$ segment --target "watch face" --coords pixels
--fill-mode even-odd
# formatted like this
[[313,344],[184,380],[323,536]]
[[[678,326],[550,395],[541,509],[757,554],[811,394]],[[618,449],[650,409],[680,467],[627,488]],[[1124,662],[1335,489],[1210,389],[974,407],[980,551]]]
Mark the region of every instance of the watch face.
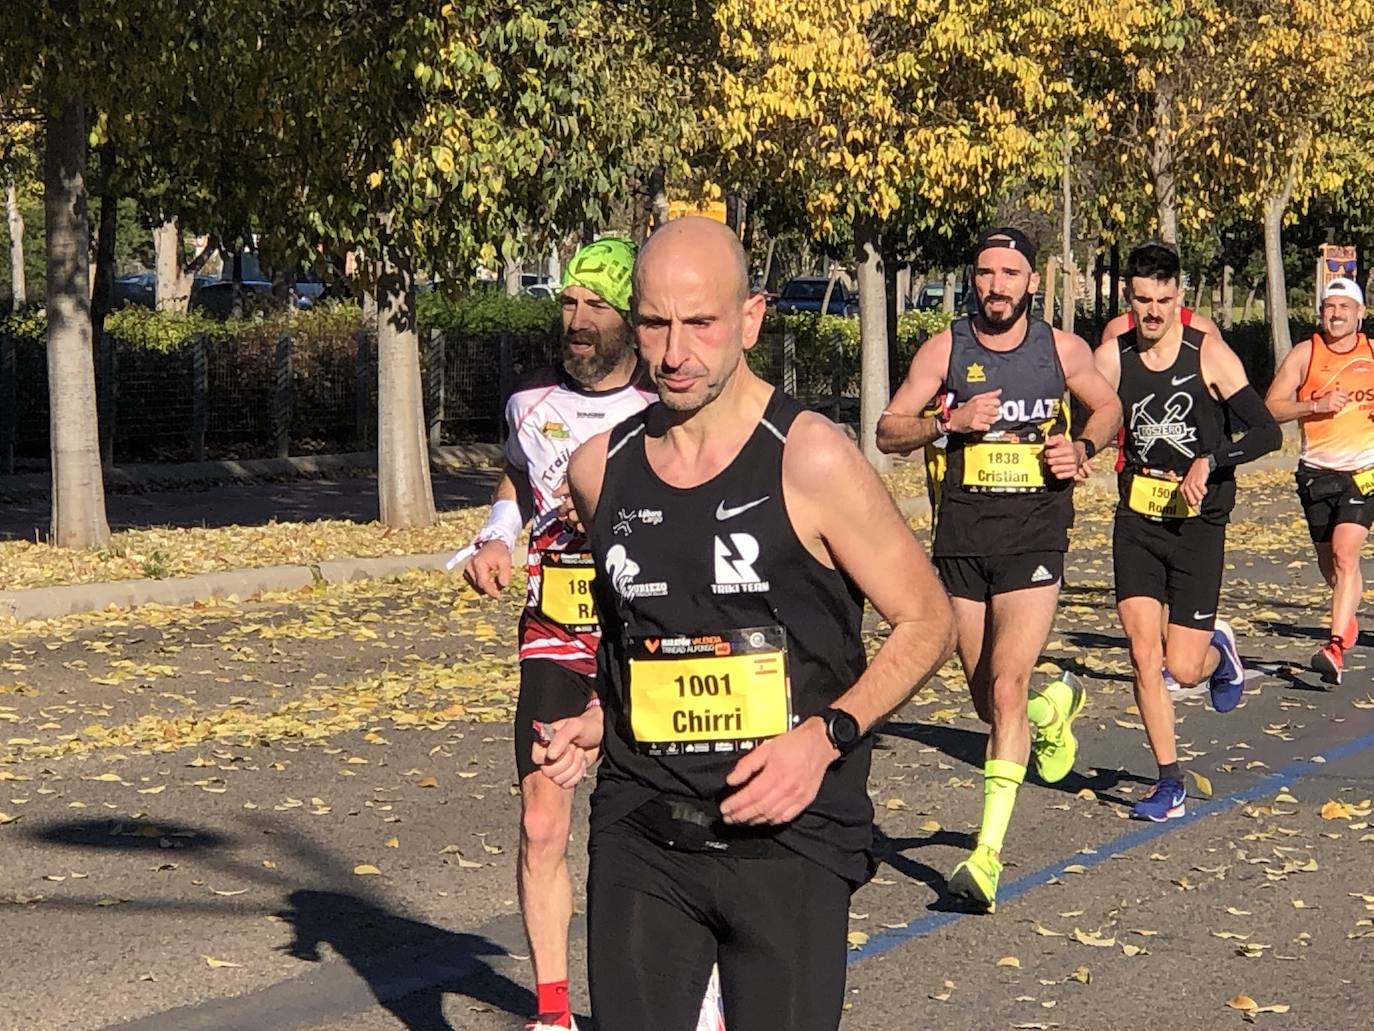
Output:
[[832,719],[830,726],[832,735],[837,746],[844,746],[854,743],[859,738],[859,730],[858,723],[852,715],[842,712],[837,712]]

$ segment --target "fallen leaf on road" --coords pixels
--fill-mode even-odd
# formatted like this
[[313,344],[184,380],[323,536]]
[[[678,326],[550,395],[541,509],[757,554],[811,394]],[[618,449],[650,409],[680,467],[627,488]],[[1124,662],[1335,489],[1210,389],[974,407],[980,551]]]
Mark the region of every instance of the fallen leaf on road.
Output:
[[204,957],[208,966],[212,968],[240,968],[244,965],[242,964],[215,958],[208,955]]
[[1012,956],[1007,956],[997,960],[995,966],[1000,967],[1016,968],[1019,969],[1021,965],[1019,958]]
[[1116,942],[1115,936],[1103,937],[1087,933],[1076,927],[1071,937],[1080,943],[1088,946],[1105,948],[1114,946]]
[[355,867],[353,871],[355,875],[363,876],[370,875],[381,875],[380,869],[371,864],[361,864]]
[[1194,781],[1198,791],[1205,797],[1209,798],[1213,797],[1213,789],[1211,781],[1205,776],[1189,768],[1188,773]]

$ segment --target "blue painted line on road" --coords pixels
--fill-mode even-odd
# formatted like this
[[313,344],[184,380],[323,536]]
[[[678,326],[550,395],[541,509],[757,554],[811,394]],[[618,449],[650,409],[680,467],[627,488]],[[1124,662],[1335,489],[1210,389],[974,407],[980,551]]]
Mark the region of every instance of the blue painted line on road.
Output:
[[[1075,864],[1089,868],[1218,813],[1255,800],[1313,773],[1332,763],[1374,747],[1374,731],[1323,752],[1324,764],[1308,759],[1297,760],[1249,787],[1190,808],[1184,817],[1157,824],[1153,823],[1114,839],[1087,855],[1076,853],[1071,857],[1037,870],[1000,889],[998,893],[998,903],[1010,901],[1063,875],[1067,867]],[[850,965],[882,954],[915,938],[922,937],[962,919],[980,916],[974,912],[952,911],[936,913],[909,922],[907,926],[885,930],[849,952],[848,960]]]

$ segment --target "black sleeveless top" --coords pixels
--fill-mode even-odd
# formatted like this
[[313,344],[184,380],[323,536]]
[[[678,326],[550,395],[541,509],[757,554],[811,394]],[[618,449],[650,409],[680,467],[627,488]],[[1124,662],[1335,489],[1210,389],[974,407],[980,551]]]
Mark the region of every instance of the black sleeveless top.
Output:
[[[1205,333],[1186,325],[1178,355],[1171,367],[1157,371],[1147,368],[1142,361],[1135,328],[1118,337],[1120,352],[1120,381],[1118,391],[1122,404],[1125,429],[1124,451],[1125,463],[1119,476],[1120,510],[1127,511],[1132,479],[1137,473],[1154,471],[1184,477],[1197,457],[1218,451],[1230,443],[1222,405],[1213,397],[1203,378],[1200,357]],[[1198,518],[1215,523],[1227,523],[1235,498],[1234,468],[1224,467],[1212,472]]]
[[[599,667],[605,719],[604,756],[592,802],[592,832],[621,820],[652,798],[668,796],[705,802],[712,812],[728,793],[724,780],[744,752],[729,746],[700,753],[652,754],[634,738],[627,703],[629,661],[633,638],[701,635],[748,628],[782,627],[795,725],[825,708],[855,683],[867,665],[861,636],[862,596],[843,573],[820,564],[797,537],[784,504],[781,461],[787,434],[802,406],[775,390],[755,430],[731,464],[703,485],[685,489],[666,484],[652,470],[645,452],[645,436],[663,433],[665,409],[656,404],[618,425],[611,433],[602,492],[589,533],[598,573],[594,589],[603,629]],[[778,844],[814,860],[857,885],[871,876],[872,808],[866,789],[871,759],[871,738],[828,768],[815,801],[790,824],[768,831]]]
[[938,557],[1001,555],[1040,551],[1066,551],[1073,518],[1071,481],[1057,480],[1044,470],[1045,488],[1032,491],[972,490],[965,486],[965,449],[974,443],[999,441],[1042,443],[1051,435],[1068,432],[1069,420],[1065,380],[1050,325],[1038,320],[1029,320],[1025,339],[1012,351],[1000,352],[982,346],[968,317],[953,322],[951,354],[942,391],[952,392],[956,406],[981,393],[1001,389],[1001,413],[987,433],[949,434],[946,467],[933,552]]

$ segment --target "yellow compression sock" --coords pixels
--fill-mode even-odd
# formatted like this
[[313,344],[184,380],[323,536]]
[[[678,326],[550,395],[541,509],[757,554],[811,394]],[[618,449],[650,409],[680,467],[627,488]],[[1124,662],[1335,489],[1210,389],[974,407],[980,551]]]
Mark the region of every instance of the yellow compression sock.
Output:
[[1026,769],[1024,765],[1007,760],[988,759],[984,769],[984,788],[985,796],[982,822],[977,842],[1000,854],[1013,811],[1019,787],[1024,780]]

